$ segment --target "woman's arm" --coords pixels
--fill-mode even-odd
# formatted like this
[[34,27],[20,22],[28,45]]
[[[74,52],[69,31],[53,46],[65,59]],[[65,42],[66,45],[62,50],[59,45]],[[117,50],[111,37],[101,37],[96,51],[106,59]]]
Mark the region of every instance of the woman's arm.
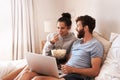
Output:
[[23,67],[21,68],[20,68],[11,72],[7,75],[2,78],[2,80],[13,80],[16,76],[17,78],[17,75],[25,68]]

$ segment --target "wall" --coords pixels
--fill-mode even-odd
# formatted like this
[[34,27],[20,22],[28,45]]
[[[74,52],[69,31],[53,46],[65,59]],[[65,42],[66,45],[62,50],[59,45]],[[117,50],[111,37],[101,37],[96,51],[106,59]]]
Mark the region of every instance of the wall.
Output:
[[93,16],[96,20],[97,21],[96,28],[95,30],[103,34],[105,38],[109,39],[110,35],[111,32],[115,32],[120,33],[120,16],[119,18],[120,10],[118,9],[120,6],[119,4],[120,2],[119,0],[74,0],[76,1],[72,0],[65,0],[66,2],[66,4],[65,9],[69,11],[74,11],[75,15],[75,17],[82,15],[88,14],[89,15]]
[[120,13],[119,6],[120,8],[119,2],[120,4],[120,0],[98,0],[98,5],[97,6],[98,12],[97,13],[98,27],[99,32],[100,32],[107,38],[111,37],[110,36],[110,33],[113,32],[115,32],[120,33],[120,16],[119,18]]
[[[83,15],[87,14],[93,16],[96,20],[97,21],[96,28],[95,30],[103,34],[105,38],[109,39],[110,34],[111,32],[115,32],[120,33],[120,25],[119,21],[120,23],[120,18],[119,16],[120,12],[118,8],[120,7],[119,2],[120,4],[120,1],[118,0],[59,0],[61,1],[57,0],[46,0],[41,2],[41,0],[37,0],[39,1],[36,1],[38,6],[37,5],[38,16],[37,18],[39,22],[38,24],[39,28],[40,35],[40,39],[45,39],[46,33],[42,31],[44,31],[43,26],[44,28],[43,23],[43,21],[46,19],[52,18],[56,18],[57,19],[58,15],[59,17],[62,12],[70,12],[72,14],[73,28],[73,30],[75,26],[75,22],[74,21],[77,16]],[[44,34],[45,36],[42,35]],[[43,8],[44,6],[44,10]]]
[[[87,14],[93,16],[97,21],[96,29],[95,30],[103,34],[105,38],[109,39],[110,35],[111,32],[115,32],[120,33],[120,16],[119,18],[120,10],[119,11],[120,4],[119,6],[120,0],[33,0],[34,10],[35,24],[35,28],[37,28],[36,35],[37,40],[40,42],[36,43],[36,48],[40,49],[40,44],[41,40],[45,40],[48,33],[45,33],[44,30],[44,26],[43,24],[45,20],[51,19],[55,19],[57,20],[61,15],[61,13],[66,12],[70,12],[72,15],[73,27],[73,31],[75,27],[75,20],[77,16],[83,15]],[[10,48],[12,44],[11,45],[11,41],[12,39],[8,36],[12,35],[11,25],[11,18],[10,20],[11,14],[4,16],[1,14],[9,13],[11,8],[10,5],[10,0],[6,1],[0,1],[1,5],[0,10],[0,23],[1,21],[0,30],[0,48],[1,50],[0,55],[4,54],[5,57],[3,57],[1,56],[0,59],[2,59],[6,60],[5,58],[6,56],[8,60],[8,57],[10,60],[11,56],[11,55],[7,53],[11,53],[12,52]],[[8,6],[4,5],[3,6],[3,2],[5,2],[7,5]],[[5,52],[3,54],[3,49]],[[8,2],[9,4],[7,4]],[[3,27],[4,26],[6,27]],[[7,27],[8,26],[10,27]],[[37,37],[38,36],[40,37]]]
[[[96,16],[96,12],[97,8],[96,10],[97,0],[65,0],[65,4],[66,2],[65,7],[65,11],[67,11],[71,13],[73,18],[72,17],[73,25],[73,30],[76,26],[75,21],[76,17],[83,15],[90,15],[94,17]],[[75,31],[74,29],[73,31]]]
[[[44,21],[51,19],[55,19],[57,22],[57,20],[61,15],[61,14],[64,10],[63,11],[64,7],[63,1],[62,3],[60,0],[33,0],[34,4],[34,11],[35,23],[35,27],[36,27],[38,31],[36,31],[36,35],[39,36],[39,42],[42,42],[40,41],[45,40],[48,33],[44,32],[44,23],[43,25]],[[40,43],[35,45],[38,47],[36,48],[40,48]]]

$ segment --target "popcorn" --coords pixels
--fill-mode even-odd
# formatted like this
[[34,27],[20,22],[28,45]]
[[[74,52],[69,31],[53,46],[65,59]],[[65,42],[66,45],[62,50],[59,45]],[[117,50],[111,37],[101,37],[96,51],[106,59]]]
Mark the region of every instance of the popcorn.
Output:
[[66,50],[64,49],[53,49],[55,50],[51,50],[52,56],[57,57],[55,58],[60,59],[64,57],[66,53]]

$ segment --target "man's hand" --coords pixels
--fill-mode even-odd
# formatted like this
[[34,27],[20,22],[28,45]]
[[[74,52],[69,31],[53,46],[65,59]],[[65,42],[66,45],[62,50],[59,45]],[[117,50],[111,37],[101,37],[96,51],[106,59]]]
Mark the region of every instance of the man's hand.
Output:
[[68,74],[69,73],[73,73],[73,68],[69,66],[65,65],[61,65],[61,69],[63,73]]

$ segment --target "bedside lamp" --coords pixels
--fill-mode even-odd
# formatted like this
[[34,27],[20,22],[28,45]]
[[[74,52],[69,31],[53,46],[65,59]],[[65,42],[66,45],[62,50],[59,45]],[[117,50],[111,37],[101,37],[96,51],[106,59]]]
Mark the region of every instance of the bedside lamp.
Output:
[[[57,29],[56,24],[57,23],[56,20],[48,20],[44,21],[44,32],[48,33],[52,32],[56,32]],[[46,42],[46,40],[42,40],[41,43],[41,54],[43,49],[43,48]]]
[[44,21],[44,31],[47,32],[56,32],[57,29],[56,24],[57,23],[56,20],[46,20],[48,21]]

